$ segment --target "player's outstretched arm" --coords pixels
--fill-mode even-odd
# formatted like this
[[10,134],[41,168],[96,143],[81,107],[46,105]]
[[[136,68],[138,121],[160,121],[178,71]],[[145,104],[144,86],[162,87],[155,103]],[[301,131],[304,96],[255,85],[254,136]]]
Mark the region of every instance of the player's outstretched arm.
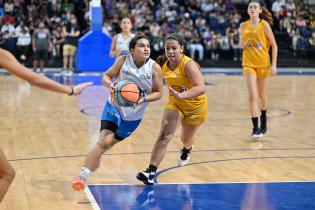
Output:
[[1,49],[0,50],[0,67],[4,68],[4,69],[22,79],[28,82],[32,85],[48,90],[52,91],[66,94],[71,95],[78,95],[87,87],[92,85],[93,83],[92,82],[88,82],[76,85],[77,86],[72,87],[61,84],[42,75],[37,74],[27,68],[18,62],[14,56],[9,52],[5,50]]

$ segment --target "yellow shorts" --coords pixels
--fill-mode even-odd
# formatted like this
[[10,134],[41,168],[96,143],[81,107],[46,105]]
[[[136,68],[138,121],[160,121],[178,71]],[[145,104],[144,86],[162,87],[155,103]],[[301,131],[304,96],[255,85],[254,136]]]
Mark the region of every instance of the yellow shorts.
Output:
[[63,46],[63,55],[68,56],[74,56],[74,55],[76,51],[77,47],[72,45],[66,44]]
[[208,111],[208,104],[207,102],[203,105],[199,107],[197,107],[191,111],[189,110],[184,110],[180,108],[174,103],[170,101],[167,101],[169,102],[165,105],[165,109],[168,110],[176,110],[180,112],[183,118],[183,121],[189,124],[194,125],[198,125],[204,123],[206,120],[207,115]]
[[250,74],[254,74],[258,77],[256,78],[265,78],[269,77],[270,73],[270,67],[268,66],[269,67],[259,68],[247,67],[243,67],[243,76],[245,76]]

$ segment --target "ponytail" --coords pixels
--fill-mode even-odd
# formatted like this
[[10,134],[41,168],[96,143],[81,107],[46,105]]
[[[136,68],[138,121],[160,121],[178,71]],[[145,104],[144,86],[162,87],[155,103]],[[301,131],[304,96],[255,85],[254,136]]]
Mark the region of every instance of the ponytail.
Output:
[[166,63],[167,59],[166,55],[163,53],[163,55],[158,56],[156,60],[156,64],[157,62],[161,67]]
[[268,22],[270,24],[268,25],[273,25],[273,20],[272,15],[265,6],[261,6],[262,12],[259,16],[260,16],[260,18]]

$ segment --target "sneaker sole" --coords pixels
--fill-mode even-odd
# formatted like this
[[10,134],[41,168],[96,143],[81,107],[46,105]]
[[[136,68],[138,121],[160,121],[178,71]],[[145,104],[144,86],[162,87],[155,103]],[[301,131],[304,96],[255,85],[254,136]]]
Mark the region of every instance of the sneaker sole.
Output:
[[190,157],[188,157],[186,161],[185,159],[184,161],[180,159],[179,158],[177,162],[178,166],[180,166],[181,167],[187,165],[190,159]]
[[136,177],[138,180],[142,182],[146,185],[152,185],[155,183],[152,183],[148,182],[147,177],[141,173],[138,173]]
[[251,136],[252,139],[257,140],[258,140],[258,139],[263,137],[263,134],[259,134],[261,135],[255,135]]

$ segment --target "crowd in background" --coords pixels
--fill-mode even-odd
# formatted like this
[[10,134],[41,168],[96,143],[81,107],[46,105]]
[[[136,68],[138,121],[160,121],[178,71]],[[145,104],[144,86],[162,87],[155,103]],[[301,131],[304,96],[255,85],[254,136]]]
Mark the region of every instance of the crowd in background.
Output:
[[[236,61],[241,60],[240,38],[238,29],[240,22],[246,18],[246,8],[241,12],[231,0],[110,0],[102,1],[104,21],[103,31],[112,37],[120,31],[119,22],[124,17],[129,17],[133,25],[133,32],[137,34],[145,34],[151,37],[152,53],[153,58],[163,52],[163,39],[166,34],[177,31],[183,34],[186,40],[186,53],[196,60],[209,59],[207,60],[230,59]],[[49,62],[54,62],[55,59],[63,58],[63,45],[68,41],[66,31],[72,18],[76,19],[75,28],[80,31],[80,36],[84,35],[89,29],[89,13],[87,0],[0,0],[0,11],[1,27],[0,46],[12,52],[24,63],[28,57],[36,60],[39,56],[35,53],[38,49],[46,51],[49,56]],[[265,1],[268,8],[274,15],[275,22],[274,31],[287,34],[294,53],[304,53],[315,48],[315,29],[314,10],[300,0],[276,0],[274,1]],[[37,62],[34,66],[36,69]]]
[[275,0],[271,5],[271,10],[273,14],[274,18],[275,28],[278,32],[281,32],[287,35],[290,45],[292,48],[295,55],[299,55],[303,56],[309,52],[315,56],[314,52],[315,46],[315,10],[314,6],[307,5],[302,1],[286,0]]

